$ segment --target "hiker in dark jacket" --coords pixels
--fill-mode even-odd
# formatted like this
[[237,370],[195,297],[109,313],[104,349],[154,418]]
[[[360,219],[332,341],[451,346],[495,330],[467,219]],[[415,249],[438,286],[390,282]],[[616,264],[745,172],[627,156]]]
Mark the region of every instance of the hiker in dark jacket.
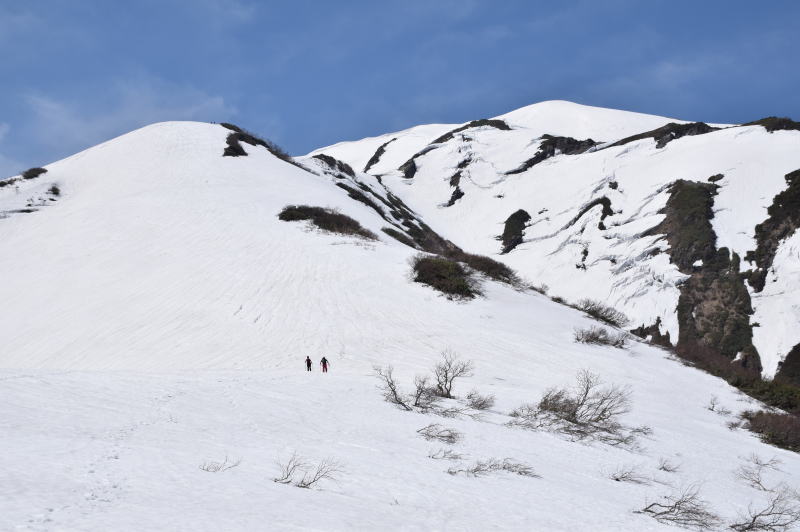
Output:
[[308,355],[305,361],[307,369],[308,372],[312,371],[312,361]]
[[327,359],[324,357],[323,357],[320,362],[320,363],[322,367],[322,372],[325,373],[328,371],[328,367],[329,363]]

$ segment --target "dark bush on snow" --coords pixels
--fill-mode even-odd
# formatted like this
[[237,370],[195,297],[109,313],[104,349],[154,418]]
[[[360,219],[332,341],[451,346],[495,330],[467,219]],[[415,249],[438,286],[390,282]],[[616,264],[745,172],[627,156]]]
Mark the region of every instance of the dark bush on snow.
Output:
[[796,415],[775,412],[759,411],[746,411],[741,416],[748,422],[746,428],[758,434],[764,442],[786,449],[796,452],[800,452],[800,418]]
[[281,221],[309,221],[321,230],[340,234],[353,235],[372,240],[377,240],[377,236],[370,231],[362,227],[359,222],[349,217],[334,210],[325,208],[302,205],[292,205],[284,208],[278,216]]
[[47,172],[47,170],[43,168],[37,167],[28,169],[21,174],[24,179],[32,179],[37,177]]
[[471,299],[480,293],[466,269],[458,262],[444,258],[419,255],[413,259],[412,264],[415,282],[426,284],[439,291],[449,296],[456,298]]
[[482,273],[493,280],[510,284],[517,284],[519,279],[515,271],[503,263],[486,256],[467,253],[459,249],[447,253],[446,256],[450,259],[467,264],[471,268]]
[[576,308],[584,312],[590,316],[596,319],[615,327],[624,327],[630,322],[625,314],[601,302],[586,298],[581,300],[576,304]]
[[48,193],[54,196],[60,196],[61,192],[60,188],[58,185],[54,184],[48,189]]
[[624,348],[628,340],[628,335],[624,333],[611,334],[605,328],[599,327],[592,327],[588,329],[576,329],[574,335],[575,341],[582,343],[602,345],[606,345],[618,348]]
[[381,230],[386,234],[390,236],[396,240],[412,248],[416,248],[414,242],[407,236],[401,232],[393,228],[387,227],[383,227]]

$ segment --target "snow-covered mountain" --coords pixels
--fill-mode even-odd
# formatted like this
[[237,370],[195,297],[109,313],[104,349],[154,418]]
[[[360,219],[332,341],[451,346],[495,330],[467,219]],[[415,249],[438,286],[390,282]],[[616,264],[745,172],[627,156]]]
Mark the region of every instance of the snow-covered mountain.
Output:
[[[766,219],[766,210],[795,162],[798,131],[767,133],[759,126],[723,129],[666,143],[641,140],[610,146],[623,138],[661,127],[671,120],[556,102],[533,106],[478,124],[421,126],[394,135],[331,147],[297,160],[232,125],[171,122],[148,126],[27,174],[0,181],[0,447],[0,529],[40,530],[538,530],[669,530],[671,525],[644,508],[692,492],[715,526],[734,524],[789,490],[800,475],[799,455],[762,443],[755,434],[736,427],[739,412],[762,407],[722,380],[682,363],[669,352],[644,341],[630,341],[624,349],[575,342],[575,330],[599,326],[587,315],[524,286],[547,282],[552,296],[591,297],[614,303],[644,325],[661,318],[663,331],[677,337],[680,284],[695,276],[669,258],[695,256],[670,254],[663,236],[643,234],[672,222],[669,185],[674,179],[701,180],[723,172],[713,203],[717,246],[774,256],[763,292],[748,286],[756,311],[789,321],[788,294],[797,247],[757,248],[742,227]],[[597,435],[529,409],[552,387],[570,389],[580,372],[590,372],[628,399]],[[456,380],[455,399],[442,400],[438,407],[402,409],[385,400],[372,368],[392,366],[401,389],[411,393],[414,375],[428,373],[445,349],[474,364],[473,376]],[[482,294],[470,300],[448,298],[414,279],[414,258],[435,253],[476,265],[470,286]],[[294,451],[312,466],[327,459],[340,465],[335,479],[310,490],[274,481]],[[493,276],[497,263],[468,254],[480,252],[516,267],[524,282]],[[347,226],[347,234],[324,231],[301,219],[311,212]],[[519,236],[513,231],[501,242],[508,217],[521,209],[530,214]],[[488,411],[469,407],[466,396],[470,389],[497,397]],[[429,440],[420,431],[433,424],[456,432]],[[315,364],[323,355],[331,361],[331,373],[321,374]],[[766,492],[741,470],[758,471]],[[314,357],[315,371],[305,372],[304,356]],[[674,135],[702,128],[689,123]],[[763,330],[783,331],[764,319]],[[759,184],[744,178],[757,170]]]
[[[796,279],[800,266],[796,229],[799,215],[784,213],[776,218],[767,211],[783,190],[796,199],[800,182],[791,183],[787,176],[800,168],[800,124],[773,120],[746,126],[709,125],[556,101],[535,104],[492,119],[457,125],[425,126],[317,150],[381,177],[382,182],[446,237],[476,252],[491,255],[505,253],[503,260],[535,282],[547,284],[551,294],[573,302],[585,297],[607,301],[633,319],[630,327],[680,347],[689,353],[696,345],[709,346],[771,379],[794,346],[800,346],[800,293]],[[772,218],[779,234],[762,231],[760,242],[756,227]],[[728,261],[739,265],[733,269],[714,259],[721,248],[728,250]],[[749,282],[739,272],[754,271]]]

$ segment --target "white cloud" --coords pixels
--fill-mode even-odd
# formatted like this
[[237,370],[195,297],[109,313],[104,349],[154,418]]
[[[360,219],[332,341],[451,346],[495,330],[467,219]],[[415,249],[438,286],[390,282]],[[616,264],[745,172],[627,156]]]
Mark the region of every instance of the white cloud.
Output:
[[156,78],[142,77],[137,79],[118,82],[107,88],[109,104],[99,108],[92,106],[93,101],[69,102],[39,94],[26,96],[26,100],[33,114],[27,133],[48,148],[52,149],[62,156],[93,145],[123,133],[154,122],[177,120],[222,121],[236,115],[236,110],[221,97],[210,95],[193,87],[166,82]]

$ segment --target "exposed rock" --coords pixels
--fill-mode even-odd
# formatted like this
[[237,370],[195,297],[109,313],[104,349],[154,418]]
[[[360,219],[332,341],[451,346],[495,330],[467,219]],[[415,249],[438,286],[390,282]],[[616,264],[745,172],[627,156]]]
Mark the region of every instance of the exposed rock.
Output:
[[631,136],[618,141],[607,147],[621,146],[635,141],[647,138],[653,138],[656,142],[656,148],[662,148],[671,141],[684,136],[690,136],[704,134],[720,129],[708,125],[702,122],[696,122],[684,124],[670,123],[657,129]]
[[446,142],[454,137],[455,134],[465,130],[477,127],[492,127],[501,130],[508,130],[512,129],[503,121],[498,119],[479,119],[481,120],[476,120],[454,129],[446,133],[433,141],[431,144],[438,144]]
[[749,282],[757,293],[763,290],[767,274],[772,265],[777,249],[781,242],[792,235],[800,226],[800,169],[786,175],[787,188],[775,196],[772,203],[767,210],[769,217],[755,228],[756,249],[747,253],[746,258],[748,262],[755,262],[757,268],[749,273]]
[[[669,188],[670,196],[663,211],[665,218],[662,223],[644,234],[664,234],[670,246],[668,251],[672,261],[681,272],[690,276],[680,287],[678,307],[679,338],[676,347],[678,353],[689,359],[700,361],[721,355],[730,360],[735,360],[743,368],[756,374],[761,372],[760,358],[752,342],[752,331],[749,321],[753,312],[749,295],[739,270],[739,256],[725,248],[716,249],[716,237],[712,225],[714,197],[718,188],[715,184],[678,180]],[[702,267],[693,265],[702,260]]]
[[542,141],[536,154],[531,158],[522,163],[519,167],[513,170],[506,172],[507,175],[522,173],[537,164],[558,154],[562,154],[573,155],[582,153],[595,146],[597,143],[591,139],[581,140],[577,140],[571,137],[562,137],[545,134],[541,137]]
[[378,163],[381,157],[385,152],[386,148],[389,144],[398,139],[395,137],[386,142],[380,146],[369,160],[365,166],[363,172],[367,173],[371,167]]
[[778,130],[796,130],[800,131],[800,122],[793,121],[787,117],[768,117],[748,123],[742,124],[744,126],[759,125],[765,128],[769,132],[771,133]]
[[800,386],[800,344],[798,344],[789,352],[779,366],[775,379],[778,382],[789,384],[796,386]]
[[660,330],[661,318],[657,317],[655,323],[649,326],[640,325],[641,326],[630,331],[633,334],[641,338],[650,338],[650,343],[664,347],[670,348],[672,345],[669,332],[662,334]]
[[499,238],[503,242],[502,251],[503,255],[511,251],[523,242],[523,235],[527,222],[531,221],[531,215],[522,209],[520,209],[508,217],[505,223],[503,234]]
[[464,196],[464,192],[461,190],[459,186],[456,186],[446,206],[449,207],[454,205],[456,201],[460,199]]

